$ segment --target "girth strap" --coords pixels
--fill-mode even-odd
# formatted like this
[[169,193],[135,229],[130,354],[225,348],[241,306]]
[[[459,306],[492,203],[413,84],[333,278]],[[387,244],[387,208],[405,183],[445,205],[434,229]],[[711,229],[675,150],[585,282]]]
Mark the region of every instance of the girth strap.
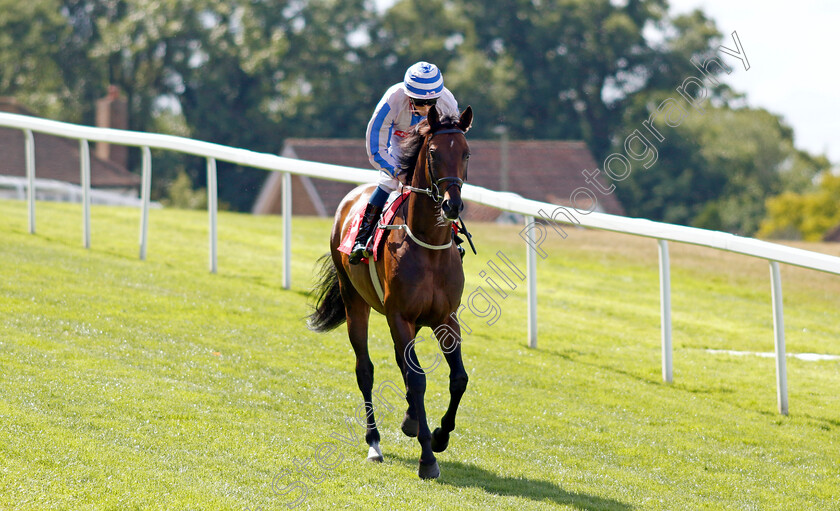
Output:
[[368,260],[369,271],[373,286],[381,303],[384,305],[384,292],[381,285],[378,277],[378,273],[376,269],[376,265],[372,255]]

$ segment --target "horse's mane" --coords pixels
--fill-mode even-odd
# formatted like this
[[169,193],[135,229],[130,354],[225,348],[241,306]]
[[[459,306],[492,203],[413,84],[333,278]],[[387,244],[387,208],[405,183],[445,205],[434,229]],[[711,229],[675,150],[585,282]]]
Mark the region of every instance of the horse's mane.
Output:
[[[404,183],[409,184],[412,182],[414,171],[425,137],[430,131],[428,120],[424,119],[410,130],[408,134],[400,143],[400,151],[399,166],[406,174]],[[439,122],[440,129],[457,128],[460,119],[459,115],[453,115],[442,117]]]

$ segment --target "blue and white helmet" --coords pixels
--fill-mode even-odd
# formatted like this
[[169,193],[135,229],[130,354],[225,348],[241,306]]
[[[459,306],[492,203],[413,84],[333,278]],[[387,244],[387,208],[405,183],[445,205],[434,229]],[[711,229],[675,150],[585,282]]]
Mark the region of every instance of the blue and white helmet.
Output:
[[419,99],[430,99],[439,97],[442,93],[444,86],[443,78],[441,73],[437,66],[424,61],[420,61],[409,67],[405,74],[404,81],[404,87],[407,95],[412,98]]

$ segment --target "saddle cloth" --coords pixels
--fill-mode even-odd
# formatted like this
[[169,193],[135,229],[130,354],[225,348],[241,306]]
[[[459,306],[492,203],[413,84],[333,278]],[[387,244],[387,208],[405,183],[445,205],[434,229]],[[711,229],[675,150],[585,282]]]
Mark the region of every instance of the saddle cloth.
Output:
[[[410,192],[406,191],[401,194],[397,192],[392,193],[383,210],[380,221],[380,225],[389,225],[393,219],[398,209],[407,198]],[[339,252],[349,255],[352,251],[353,246],[361,224],[365,208],[359,208],[359,212],[352,221],[351,225],[338,248]],[[375,229],[372,251],[374,255],[374,261],[378,260],[377,258],[378,248],[386,232],[384,229]],[[362,262],[368,264],[368,259],[363,257]]]

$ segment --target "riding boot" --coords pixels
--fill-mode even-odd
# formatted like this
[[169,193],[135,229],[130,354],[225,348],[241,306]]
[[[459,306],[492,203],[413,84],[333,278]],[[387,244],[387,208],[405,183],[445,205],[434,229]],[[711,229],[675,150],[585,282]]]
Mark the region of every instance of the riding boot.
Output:
[[365,212],[351,253],[349,257],[349,263],[354,265],[359,263],[363,257],[369,258],[372,254],[369,252],[367,247],[375,226],[382,211],[382,207],[371,204],[367,204]]

